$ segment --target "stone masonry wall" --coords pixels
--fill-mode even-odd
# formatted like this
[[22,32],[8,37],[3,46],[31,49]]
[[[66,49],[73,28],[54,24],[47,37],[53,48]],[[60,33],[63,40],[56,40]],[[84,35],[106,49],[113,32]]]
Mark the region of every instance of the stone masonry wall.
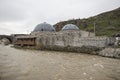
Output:
[[93,47],[100,48],[106,47],[108,45],[109,39],[108,37],[82,37],[82,35],[80,31],[66,31],[62,32],[50,33],[49,32],[45,34],[44,33],[40,33],[42,34],[37,35],[38,37],[36,41],[37,43],[37,47],[40,48],[54,49],[55,50],[54,48],[61,48],[65,49],[69,51],[68,47],[69,48],[74,50],[72,51],[75,51],[74,48],[76,49],[77,47],[80,51],[81,47],[83,50],[83,47],[87,49],[88,48],[92,49],[91,48]]
[[[113,37],[100,37],[90,36],[90,35],[88,36],[89,33],[88,32],[80,31],[62,31],[58,32],[36,32],[31,34],[30,36],[35,36],[36,38],[36,46],[33,46],[37,49],[50,50],[65,51],[76,52],[83,53],[94,54],[103,56],[108,57],[120,58],[120,49],[118,48],[119,49],[114,48],[117,46],[115,46],[116,39]],[[23,37],[25,37],[24,35]],[[111,47],[115,47],[113,48]]]

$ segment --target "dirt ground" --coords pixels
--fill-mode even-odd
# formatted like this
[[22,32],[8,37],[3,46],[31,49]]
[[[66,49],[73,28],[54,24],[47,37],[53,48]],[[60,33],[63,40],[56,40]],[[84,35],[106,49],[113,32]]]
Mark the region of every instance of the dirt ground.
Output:
[[41,51],[16,49],[9,47],[11,46],[6,46],[0,45],[0,80],[120,80],[120,59],[117,59],[107,58],[99,56],[86,54],[78,53],[64,52],[46,51]]

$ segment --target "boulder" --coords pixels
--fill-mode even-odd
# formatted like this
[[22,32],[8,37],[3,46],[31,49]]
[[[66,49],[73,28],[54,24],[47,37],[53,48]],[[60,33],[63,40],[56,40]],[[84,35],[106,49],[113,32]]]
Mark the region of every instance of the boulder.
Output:
[[98,54],[105,57],[118,58],[120,59],[120,48],[105,48],[105,49],[99,52]]
[[3,38],[0,42],[1,44],[8,45],[10,44],[10,40],[6,38]]

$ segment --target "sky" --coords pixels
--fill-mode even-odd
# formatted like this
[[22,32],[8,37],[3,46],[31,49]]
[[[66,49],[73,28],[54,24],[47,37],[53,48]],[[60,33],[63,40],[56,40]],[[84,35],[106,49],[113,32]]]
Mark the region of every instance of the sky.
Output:
[[67,20],[72,19],[76,19],[81,18],[79,19],[86,18],[97,15],[101,13],[115,9],[119,7],[120,7],[120,0],[0,0],[0,34],[8,34],[29,33],[34,29],[36,25],[41,23],[46,22],[53,25],[54,24],[58,22]]

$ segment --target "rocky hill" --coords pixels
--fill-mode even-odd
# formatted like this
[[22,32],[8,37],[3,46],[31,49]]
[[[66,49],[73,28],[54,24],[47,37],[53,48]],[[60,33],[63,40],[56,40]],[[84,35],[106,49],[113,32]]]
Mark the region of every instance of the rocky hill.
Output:
[[96,16],[91,17],[84,19],[74,19],[66,21],[63,21],[56,24],[54,26],[58,32],[59,31],[60,31],[63,26],[69,23],[77,25],[81,30],[90,31],[90,32],[94,32],[94,24],[95,22],[96,30],[96,35],[99,36],[111,36],[117,33],[120,33],[120,8],[117,8],[117,9],[107,12],[100,14]]

